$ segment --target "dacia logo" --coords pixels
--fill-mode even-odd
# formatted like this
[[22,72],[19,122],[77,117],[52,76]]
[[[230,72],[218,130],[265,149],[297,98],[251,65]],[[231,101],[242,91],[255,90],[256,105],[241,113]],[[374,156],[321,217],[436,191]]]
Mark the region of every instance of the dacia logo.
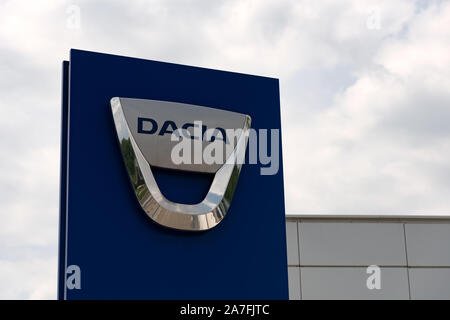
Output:
[[[179,129],[177,125],[174,121],[170,120],[166,120],[163,124],[160,129],[156,120],[149,118],[137,117],[137,132],[141,134],[156,134],[160,136],[163,136],[167,134],[171,135]],[[213,128],[217,130],[216,134],[212,135],[208,142],[213,142],[217,139],[220,139],[227,143],[227,137],[225,129],[218,127]],[[202,124],[202,137],[198,137],[192,134],[188,137],[194,140],[198,139],[202,139],[208,129],[208,126]],[[189,132],[189,129],[196,127],[194,123],[184,123],[181,127],[184,131],[182,132]]]
[[[115,97],[111,99],[111,108],[121,152],[135,195],[145,213],[154,221],[161,225],[175,229],[195,231],[208,230],[220,223],[227,213],[236,187],[243,162],[239,160],[245,157],[251,120],[248,115],[209,107],[164,101]],[[159,188],[152,171],[152,167],[174,169],[181,174],[186,171],[215,174],[211,186],[203,201],[197,204],[183,204],[174,202],[164,197]],[[193,145],[196,152],[191,153],[194,161],[179,162],[173,161],[172,152],[179,142],[173,140],[175,134],[183,142]],[[197,155],[203,155],[200,151],[226,145],[225,152],[221,155],[227,161],[208,163],[196,160]],[[236,132],[236,135],[227,137],[227,132]],[[188,134],[191,139],[182,139],[181,133],[185,138]]]

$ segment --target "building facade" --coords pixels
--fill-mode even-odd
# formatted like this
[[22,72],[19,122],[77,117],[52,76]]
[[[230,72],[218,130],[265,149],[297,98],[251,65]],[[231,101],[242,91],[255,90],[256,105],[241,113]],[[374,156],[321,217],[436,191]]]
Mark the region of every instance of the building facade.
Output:
[[450,218],[431,216],[349,216],[294,216],[288,215],[286,219],[288,258],[289,289],[291,300],[308,299],[450,299]]

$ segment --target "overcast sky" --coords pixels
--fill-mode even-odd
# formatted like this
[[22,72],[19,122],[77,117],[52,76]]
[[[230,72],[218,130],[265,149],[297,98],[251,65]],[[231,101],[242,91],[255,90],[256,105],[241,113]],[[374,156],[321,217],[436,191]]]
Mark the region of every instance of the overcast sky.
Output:
[[61,61],[69,58],[69,48],[76,48],[280,78],[286,206],[287,213],[358,214],[450,214],[450,3],[446,1],[379,0],[243,1],[18,1],[0,0],[0,200],[0,298],[56,298],[57,235],[58,217]]

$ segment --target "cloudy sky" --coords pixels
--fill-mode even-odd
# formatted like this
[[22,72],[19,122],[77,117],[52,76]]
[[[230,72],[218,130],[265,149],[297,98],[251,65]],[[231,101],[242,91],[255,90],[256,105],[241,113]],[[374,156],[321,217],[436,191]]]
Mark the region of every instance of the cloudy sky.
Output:
[[375,1],[350,0],[202,1],[67,1],[55,0],[18,1],[0,0],[0,143],[2,150],[0,158],[0,298],[56,298],[56,285],[60,118],[61,61],[68,58],[69,48],[76,48],[280,78],[282,115],[286,203],[287,214],[450,214],[450,29],[450,1],[381,0]]

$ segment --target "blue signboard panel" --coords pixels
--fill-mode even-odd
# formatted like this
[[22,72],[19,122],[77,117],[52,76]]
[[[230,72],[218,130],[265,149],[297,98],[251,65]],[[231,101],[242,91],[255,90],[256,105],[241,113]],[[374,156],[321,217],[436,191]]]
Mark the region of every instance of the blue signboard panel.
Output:
[[[244,164],[238,182],[228,213],[220,223],[210,230],[193,232],[170,229],[157,224],[145,214],[134,193],[122,158],[110,105],[111,97],[123,97],[167,101],[208,107],[250,115],[253,129],[280,129],[279,83],[277,79],[146,60],[75,50],[71,50],[70,61],[63,64],[63,126],[62,143],[59,295],[60,299],[288,299],[282,158],[280,153],[278,173],[271,175],[261,175],[260,164]],[[154,170],[155,177],[161,190],[167,198],[182,203],[196,203],[209,188],[211,176],[207,174],[185,173],[169,170]],[[79,266],[80,287],[66,286],[65,281],[74,269],[68,266]]]

